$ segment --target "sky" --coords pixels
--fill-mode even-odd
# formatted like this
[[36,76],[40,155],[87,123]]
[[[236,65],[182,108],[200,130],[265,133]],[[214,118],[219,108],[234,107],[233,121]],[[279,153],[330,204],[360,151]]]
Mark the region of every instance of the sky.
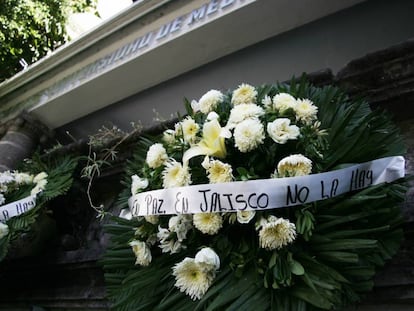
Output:
[[71,40],[73,40],[77,38],[86,32],[96,27],[105,20],[110,18],[126,8],[131,5],[132,5],[133,1],[131,0],[98,0],[97,5],[97,10],[100,17],[96,16],[93,12],[75,13],[69,16],[68,21],[66,27],[67,32]]

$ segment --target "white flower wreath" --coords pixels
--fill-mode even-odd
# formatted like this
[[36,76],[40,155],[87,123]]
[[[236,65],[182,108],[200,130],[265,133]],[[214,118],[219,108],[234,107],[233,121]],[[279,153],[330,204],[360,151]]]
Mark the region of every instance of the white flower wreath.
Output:
[[[239,310],[296,310],[333,309],[358,300],[359,296],[371,289],[375,270],[395,253],[402,238],[401,215],[398,204],[405,197],[403,145],[397,130],[385,114],[371,111],[367,102],[350,100],[342,91],[334,87],[316,88],[303,81],[289,84],[265,85],[258,87],[244,84],[230,92],[209,91],[198,101],[186,102],[188,116],[156,139],[142,138],[134,157],[128,165],[124,184],[129,185],[120,196],[120,205],[132,208],[128,218],[113,217],[114,223],[106,227],[113,240],[103,261],[110,295],[116,310]],[[288,190],[280,204],[270,205],[270,201],[281,189]],[[315,190],[296,183],[314,179]],[[374,181],[373,174],[383,176],[395,171],[392,177]],[[317,178],[333,176],[328,185]],[[207,258],[216,265],[200,263],[199,258]],[[373,171],[359,169],[368,162]],[[307,191],[318,194],[312,199],[305,199],[309,196]],[[270,195],[259,198],[259,190]],[[349,174],[343,183],[339,175]],[[374,166],[387,161],[389,166]],[[237,193],[228,189],[239,189]]]
[[3,172],[0,172],[0,207],[6,203],[6,196],[12,192],[19,190],[21,186],[28,185],[34,185],[30,192],[30,195],[35,195],[44,190],[47,183],[47,177],[48,175],[44,172],[42,172],[34,176],[34,175],[28,173],[15,171],[7,171]]
[[77,163],[77,158],[70,156],[59,156],[53,159],[45,156],[42,160],[39,154],[35,153],[32,158],[22,163],[21,170],[0,172],[0,262],[6,256],[11,245],[20,239],[22,233],[33,233],[32,226],[40,216],[45,214],[44,204],[48,201],[67,192],[73,183],[72,175]]

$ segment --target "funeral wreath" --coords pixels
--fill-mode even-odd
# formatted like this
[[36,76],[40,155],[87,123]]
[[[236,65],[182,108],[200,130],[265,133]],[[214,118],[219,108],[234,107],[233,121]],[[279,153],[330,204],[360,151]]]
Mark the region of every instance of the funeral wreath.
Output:
[[72,184],[72,175],[77,163],[77,159],[66,156],[54,159],[43,160],[37,153],[32,159],[28,159],[22,166],[21,170],[17,170],[0,172],[0,262],[6,256],[11,245],[20,238],[22,234],[26,234],[31,232],[32,227],[36,222],[40,215],[47,213],[45,206],[48,201],[67,192]]
[[396,128],[385,113],[371,110],[365,100],[351,99],[340,89],[330,86],[316,88],[303,79],[284,84],[253,86],[245,83],[231,91],[210,90],[198,100],[186,101],[187,115],[157,138],[142,137],[133,158],[128,163],[124,180],[125,188],[117,203],[123,208],[120,217],[111,216],[112,222],[105,227],[111,236],[111,243],[103,260],[108,293],[115,310],[302,310],[335,309],[358,301],[362,295],[372,288],[375,272],[398,251],[402,237],[400,204],[406,191],[404,175],[404,146]]

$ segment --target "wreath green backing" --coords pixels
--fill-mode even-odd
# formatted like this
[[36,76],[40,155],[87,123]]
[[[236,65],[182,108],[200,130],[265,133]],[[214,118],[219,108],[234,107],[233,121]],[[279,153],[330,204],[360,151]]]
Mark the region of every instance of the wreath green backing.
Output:
[[[104,266],[108,294],[114,310],[308,310],[339,308],[358,301],[363,294],[371,290],[373,286],[373,276],[380,267],[397,252],[403,236],[401,226],[402,220],[399,203],[403,201],[406,188],[402,179],[388,184],[382,184],[346,194],[335,198],[286,209],[273,210],[278,217],[290,218],[296,225],[298,237],[292,245],[279,251],[267,251],[260,249],[254,232],[248,232],[239,224],[225,227],[218,235],[208,238],[192,235],[187,250],[174,255],[155,253],[150,267],[134,266],[135,257],[128,243],[134,236],[136,228],[145,222],[138,219],[127,220],[112,216],[112,224],[105,225],[111,236],[111,243],[102,262]],[[314,87],[305,81],[293,81],[289,84],[266,85],[257,87],[259,101],[267,94],[274,95],[281,92],[289,93],[297,98],[309,98],[319,107],[318,116],[323,128],[329,129],[327,149],[322,160],[317,165],[320,172],[330,171],[344,164],[365,162],[378,158],[404,154],[405,150],[397,129],[385,113],[371,110],[364,100],[352,100],[338,88],[330,86],[320,88]],[[212,245],[222,261],[221,268],[213,284],[201,300],[193,301],[174,287],[174,278],[171,274],[172,266],[187,256],[194,255],[200,245]],[[142,167],[147,149],[153,142],[143,137],[133,158],[127,165],[124,183],[126,187],[119,197],[119,205],[124,208],[130,193],[131,175],[136,174]],[[254,165],[256,158],[245,166]]]

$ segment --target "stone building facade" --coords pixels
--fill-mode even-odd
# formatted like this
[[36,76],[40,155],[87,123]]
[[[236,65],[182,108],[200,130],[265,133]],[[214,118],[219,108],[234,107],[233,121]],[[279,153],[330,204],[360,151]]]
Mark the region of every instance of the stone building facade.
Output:
[[[85,74],[85,64],[73,73],[69,63],[52,68],[24,84],[14,80],[0,87],[0,109],[0,129],[0,170],[12,169],[39,146],[43,149],[58,141],[64,144],[48,153],[62,154],[69,153],[88,155],[88,137],[108,120],[126,130],[129,122],[140,116],[145,132],[158,133],[161,127],[152,123],[152,107],[168,118],[181,104],[182,95],[196,97],[211,87],[230,87],[242,82],[260,83],[286,79],[305,71],[314,85],[334,84],[343,88],[352,96],[366,98],[374,109],[387,109],[400,128],[407,147],[407,174],[414,174],[414,40],[414,27],[409,13],[414,4],[408,1],[399,0],[394,6],[384,1],[355,1],[355,6],[349,8],[343,4],[304,20],[300,27],[289,26],[280,33],[269,33],[258,41],[243,43],[232,42],[225,53],[212,49],[213,58],[198,59],[192,66],[162,69],[162,77],[150,73],[155,67],[153,61],[169,52],[179,54],[183,45],[201,44],[195,36],[172,32],[171,45],[164,51],[161,44],[137,60],[137,68],[152,81],[147,84],[136,74],[116,68],[102,68],[101,75],[80,78],[74,74]],[[99,262],[108,241],[101,224],[87,203],[84,180],[79,179],[71,193],[53,202],[53,208],[58,235],[38,254],[28,257],[15,257],[0,264],[0,310],[106,310],[109,305],[105,297],[104,275]],[[398,254],[376,277],[374,291],[352,310],[412,310],[414,302],[414,233],[413,229],[414,185],[409,190],[403,209],[406,221],[404,225],[405,240]],[[92,59],[91,63],[110,57],[116,58],[119,50],[131,48],[148,33],[145,28],[138,37],[132,30],[140,25],[144,27],[156,23],[155,29],[178,27],[180,14],[212,5],[213,1],[191,1],[194,7],[186,7],[186,1],[155,1],[158,6],[151,11],[144,3],[140,6],[142,18],[127,24],[129,10],[117,17],[125,22],[112,37],[102,37],[96,45],[73,56],[73,62],[79,64],[84,59]],[[122,146],[118,159],[111,169],[105,170],[96,182],[94,191],[105,206],[112,206],[120,189],[119,182],[122,172],[122,166],[140,133],[129,136]],[[208,35],[240,16],[246,16],[250,12],[262,13],[267,3],[231,7],[232,1],[222,1],[233,13],[224,13],[209,25],[206,21],[195,35]],[[104,107],[90,102],[97,91],[102,90],[103,95],[97,95],[97,101],[108,95],[103,88],[118,88],[117,78],[122,85],[126,80],[136,79],[137,89],[122,88],[122,96],[114,95]],[[310,43],[309,36],[313,36],[316,46],[310,49],[317,60],[311,61],[295,49]],[[382,36],[370,33],[379,23],[378,18],[387,16],[387,10],[390,15]],[[54,76],[62,80],[61,85],[47,84]],[[9,109],[9,103],[27,103],[18,109]],[[78,101],[70,113],[66,107],[71,101]],[[353,43],[361,45],[352,49],[345,45]],[[107,46],[113,46],[116,41],[118,45],[107,53]],[[92,60],[93,53],[100,53],[98,60]],[[28,98],[17,93],[27,90]],[[106,143],[110,145],[118,142],[115,138]],[[81,105],[94,106],[84,111]],[[362,33],[357,33],[358,27],[365,27]],[[346,54],[339,48],[350,49]],[[270,67],[269,71],[262,73],[266,66]],[[59,76],[59,70],[68,74]],[[280,70],[276,76],[271,70]],[[340,33],[343,38],[333,38]],[[95,36],[103,35],[98,30]],[[296,57],[299,63],[294,66]]]

